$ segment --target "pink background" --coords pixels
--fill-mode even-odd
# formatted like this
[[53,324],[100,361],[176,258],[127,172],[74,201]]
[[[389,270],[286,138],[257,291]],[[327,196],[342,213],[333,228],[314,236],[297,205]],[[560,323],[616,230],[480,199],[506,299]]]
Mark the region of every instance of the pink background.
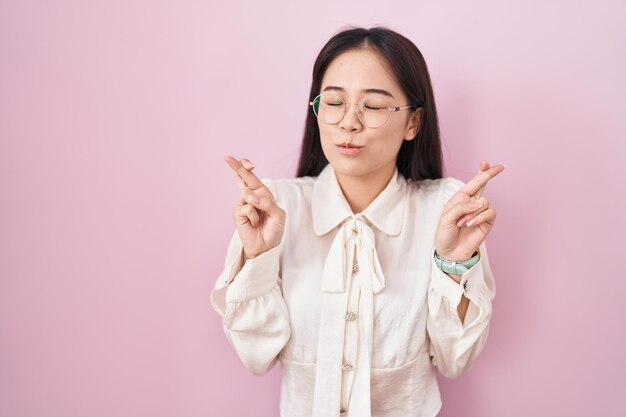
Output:
[[[624,225],[626,70],[625,1],[579,2],[562,1],[384,2],[347,1],[214,3],[191,1],[20,1],[0,0],[0,416],[278,416],[280,366],[261,378],[246,372],[223,335],[220,319],[209,306],[209,292],[222,268],[226,245],[235,228],[230,214],[238,195],[238,186],[222,158],[225,153],[252,159],[260,177],[291,177],[295,174],[313,62],[321,46],[344,24],[385,24],[411,38],[423,52],[431,72],[441,122],[447,174],[468,181],[476,172],[481,159],[509,165],[487,188],[486,194],[499,217],[487,241],[498,289],[488,344],[473,368],[457,380],[440,379],[444,405],[441,417],[626,416]],[[281,103],[285,110],[278,116],[264,110],[263,103]]]

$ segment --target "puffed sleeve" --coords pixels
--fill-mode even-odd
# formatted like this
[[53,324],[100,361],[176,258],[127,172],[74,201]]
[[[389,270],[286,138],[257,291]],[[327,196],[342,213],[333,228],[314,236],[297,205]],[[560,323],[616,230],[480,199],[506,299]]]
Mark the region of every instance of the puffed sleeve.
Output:
[[[454,279],[439,269],[434,260],[435,246],[431,251],[431,277],[428,292],[428,306],[427,331],[429,336],[431,361],[445,377],[454,378],[470,368],[483,349],[487,339],[492,311],[492,301],[495,296],[495,281],[489,265],[486,245],[484,241],[478,248],[480,260],[461,276],[461,284],[457,283]],[[444,199],[441,206],[457,191],[465,184],[454,177],[448,177],[444,186]],[[457,310],[463,294],[470,300],[463,323],[462,324]]]
[[[282,243],[260,255],[243,263],[243,245],[236,229],[228,246],[223,273],[219,275],[210,296],[210,301],[213,308],[223,319],[223,329],[228,340],[233,347],[244,366],[255,375],[263,375],[275,365],[279,354],[291,336],[291,332],[287,307],[282,295],[282,282],[280,272],[280,256]],[[270,188],[280,207],[280,202],[270,179],[261,180]]]

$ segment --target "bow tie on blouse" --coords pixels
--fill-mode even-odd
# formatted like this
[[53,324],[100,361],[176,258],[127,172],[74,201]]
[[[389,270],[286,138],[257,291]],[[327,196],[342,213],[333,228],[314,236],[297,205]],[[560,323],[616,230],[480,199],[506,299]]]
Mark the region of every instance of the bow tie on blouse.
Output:
[[[314,185],[312,200],[313,225],[316,235],[321,237],[340,226],[331,243],[324,267],[321,286],[322,298],[313,407],[313,417],[327,417],[340,416],[342,384],[344,372],[353,372],[352,387],[347,414],[351,417],[371,417],[370,373],[373,351],[374,311],[374,296],[385,289],[385,280],[375,248],[375,236],[370,224],[387,236],[398,236],[405,221],[408,199],[407,182],[397,169],[387,185],[362,213],[353,214],[340,186],[333,168],[329,163],[319,174]],[[355,324],[354,318],[358,327],[358,340],[354,341],[357,345],[355,363],[343,363],[347,320]],[[358,313],[355,317],[348,312],[351,292],[358,300]]]
[[[352,214],[350,218],[341,226],[335,236],[325,263],[322,280],[322,309],[317,361],[313,411],[313,417],[339,416],[343,372],[355,372],[349,410],[351,416],[371,416],[370,375],[373,341],[373,297],[385,288],[385,279],[376,253],[374,232],[366,222],[363,214]],[[360,285],[359,319],[358,326],[359,339],[364,342],[359,346],[356,366],[343,363],[344,338],[347,312],[350,293],[350,280],[354,280],[351,285]],[[353,276],[358,272],[358,279]]]

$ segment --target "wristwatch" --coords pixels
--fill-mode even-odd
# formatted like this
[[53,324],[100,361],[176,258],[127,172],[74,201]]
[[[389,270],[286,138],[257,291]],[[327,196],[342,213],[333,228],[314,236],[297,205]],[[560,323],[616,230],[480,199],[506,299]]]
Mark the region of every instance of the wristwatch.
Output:
[[444,272],[454,274],[462,274],[466,272],[473,266],[477,263],[480,258],[480,256],[478,249],[471,258],[467,260],[463,261],[451,261],[440,258],[437,254],[435,250],[434,255],[434,260],[437,266]]

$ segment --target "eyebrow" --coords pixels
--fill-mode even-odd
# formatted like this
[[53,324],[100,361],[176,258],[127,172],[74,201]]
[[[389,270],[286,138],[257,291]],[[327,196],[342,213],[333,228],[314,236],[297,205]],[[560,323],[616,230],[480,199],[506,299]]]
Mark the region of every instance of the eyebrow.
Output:
[[[379,94],[393,98],[395,98],[391,93],[383,89],[370,88],[368,89],[361,90],[366,93],[372,93]],[[326,86],[328,87],[324,88],[323,92],[330,90],[334,90],[343,92],[347,91],[344,88],[336,86]]]

